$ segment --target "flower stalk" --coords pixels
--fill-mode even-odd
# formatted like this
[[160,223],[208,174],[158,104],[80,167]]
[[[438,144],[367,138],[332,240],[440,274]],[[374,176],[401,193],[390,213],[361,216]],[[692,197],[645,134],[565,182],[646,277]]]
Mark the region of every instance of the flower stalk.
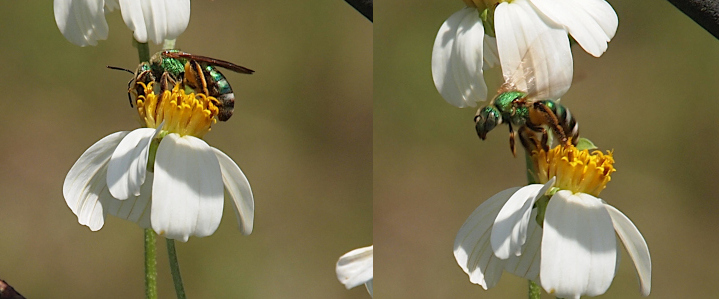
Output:
[[181,275],[175,247],[175,241],[172,239],[166,239],[167,248],[168,252],[169,264],[177,297],[179,299],[186,299],[184,288],[182,281]]
[[[528,184],[534,184],[538,183],[538,174],[533,161],[530,153],[525,149],[525,161],[527,169],[527,176]],[[541,299],[541,289],[539,285],[530,279],[528,279],[528,299]]]
[[[158,298],[157,291],[157,284],[156,241],[157,236],[151,228],[146,228],[144,231],[145,266],[145,283],[146,299],[154,299]],[[150,57],[149,52],[149,47],[147,43],[141,43],[133,39],[133,43],[137,49],[140,62],[149,62]]]
[[[156,240],[157,236],[152,228],[144,229],[145,233],[145,273],[146,295],[148,299],[153,299],[157,298],[157,284],[156,253]],[[168,254],[169,264],[177,297],[179,299],[185,299],[186,297],[180,272],[179,263],[177,257],[174,240],[172,239],[166,239]],[[138,51],[140,62],[149,62],[150,56],[148,43],[141,43],[134,39],[134,43]],[[153,140],[147,166],[148,171],[154,171],[154,164],[155,156],[159,143]]]
[[144,237],[145,259],[145,290],[147,299],[158,299],[157,286],[157,277],[156,254],[156,233],[150,228],[146,228],[148,229],[144,229]]

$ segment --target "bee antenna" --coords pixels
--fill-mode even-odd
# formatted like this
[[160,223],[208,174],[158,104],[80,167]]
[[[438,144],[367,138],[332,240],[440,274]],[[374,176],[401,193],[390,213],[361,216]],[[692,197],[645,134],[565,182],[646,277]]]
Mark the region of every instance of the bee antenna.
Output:
[[107,68],[115,70],[119,70],[128,72],[132,74],[134,74],[134,72],[130,70],[124,68],[111,66],[106,66]]

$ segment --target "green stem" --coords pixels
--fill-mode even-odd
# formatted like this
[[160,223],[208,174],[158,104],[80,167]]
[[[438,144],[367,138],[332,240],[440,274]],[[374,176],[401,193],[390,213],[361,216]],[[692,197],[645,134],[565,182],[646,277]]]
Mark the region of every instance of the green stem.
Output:
[[178,299],[187,299],[185,294],[183,285],[176,253],[175,244],[173,239],[166,239],[167,249],[168,251],[169,263],[172,275],[176,293]]
[[539,299],[541,296],[541,288],[534,282],[530,280],[529,283],[528,294],[530,299]]
[[145,258],[145,281],[146,299],[158,299],[157,290],[157,277],[156,254],[156,235],[152,229],[144,229],[144,236]]
[[[527,178],[529,184],[533,184],[538,183],[537,180],[538,177],[536,169],[534,168],[534,164],[529,153],[525,149],[525,157],[527,172]],[[534,281],[528,280],[529,284],[528,291],[528,295],[529,299],[540,299],[541,295],[541,289]]]
[[135,40],[133,40],[133,44],[134,44],[138,51],[140,62],[149,62],[150,58],[149,50],[149,46],[148,43],[142,43],[138,42]]
[[[146,299],[158,299],[157,286],[156,239],[156,233],[150,228],[144,230],[145,265],[145,283]],[[140,43],[133,39],[133,43],[137,49],[140,62],[149,62],[149,47],[147,43]]]

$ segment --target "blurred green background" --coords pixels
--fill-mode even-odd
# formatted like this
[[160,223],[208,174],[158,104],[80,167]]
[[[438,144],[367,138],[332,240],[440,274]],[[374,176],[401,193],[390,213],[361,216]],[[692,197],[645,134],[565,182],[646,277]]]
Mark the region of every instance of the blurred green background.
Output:
[[[249,237],[239,233],[231,206],[227,202],[222,223],[214,235],[178,244],[178,253],[188,298],[369,298],[362,286],[348,291],[336,279],[335,263],[344,252],[372,244],[372,24],[342,0],[318,1],[193,1],[189,26],[176,45],[184,51],[234,62],[257,71],[252,77],[223,71],[238,97],[234,116],[229,122],[216,124],[204,140],[232,157],[248,177],[254,193],[256,208],[254,230]],[[0,6],[0,89],[4,90],[0,104],[0,216],[0,279],[6,280],[27,298],[143,298],[143,232],[136,224],[110,217],[98,233],[80,225],[62,197],[62,184],[68,170],[88,147],[110,133],[138,128],[135,109],[129,108],[126,91],[130,74],[106,69],[106,64],[134,70],[138,63],[137,51],[131,45],[132,34],[123,23],[119,10],[107,15],[110,30],[108,39],[93,47],[79,48],[66,40],[55,25],[52,1],[1,1]],[[175,298],[163,238],[158,241],[159,298]],[[161,48],[151,45],[152,53]]]
[[[575,75],[572,87],[562,99],[579,121],[581,134],[605,149],[614,149],[617,171],[601,197],[622,211],[637,225],[648,243],[653,263],[651,298],[713,298],[719,296],[715,283],[719,278],[719,192],[717,181],[719,177],[719,42],[666,1],[645,1],[609,0],[619,16],[619,29],[602,58],[594,58],[577,46],[573,47]],[[473,210],[493,194],[505,189],[526,184],[524,159],[511,157],[506,126],[490,132],[486,141],[478,140],[473,124],[476,108],[459,109],[445,102],[433,86],[430,68],[431,50],[438,28],[451,14],[463,7],[462,1],[419,1],[399,0],[378,2],[376,12],[374,62],[375,72],[373,156],[376,298],[526,298],[526,282],[506,273],[496,288],[486,291],[471,282],[454,260],[452,249],[456,233]],[[623,248],[623,257],[613,284],[603,298],[641,298],[634,267]],[[499,68],[487,72],[490,90],[495,90],[502,82]]]

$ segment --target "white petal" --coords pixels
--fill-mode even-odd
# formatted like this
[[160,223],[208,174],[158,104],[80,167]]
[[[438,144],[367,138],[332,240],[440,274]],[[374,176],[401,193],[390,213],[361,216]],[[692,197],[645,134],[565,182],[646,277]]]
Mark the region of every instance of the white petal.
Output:
[[160,130],[160,126],[156,129],[146,128],[137,129],[131,132],[122,140],[113,154],[108,164],[107,183],[110,192],[115,198],[123,200],[131,196],[139,196],[141,186],[145,180],[150,144],[152,140]]
[[534,184],[523,187],[512,195],[500,211],[495,219],[491,234],[491,244],[495,255],[501,259],[506,259],[513,255],[519,257],[526,239],[528,222],[535,222],[530,217],[534,203],[542,196],[554,185],[555,178],[544,184]]
[[585,51],[596,57],[600,56],[607,50],[607,44],[615,34],[618,24],[618,19],[616,14],[610,4],[603,0],[531,0],[538,10],[554,21],[564,26]]
[[109,29],[105,17],[103,0],[54,0],[54,12],[57,26],[65,37],[71,42],[79,46],[96,45],[98,40],[104,40],[107,38]]
[[484,49],[483,54],[485,63],[483,67],[484,70],[495,67],[496,65],[500,64],[499,55],[498,51],[497,46],[496,38],[486,35],[484,37]]
[[542,229],[536,221],[537,211],[535,208],[530,216],[531,221],[529,222],[527,234],[527,239],[524,245],[520,256],[513,256],[508,259],[505,268],[505,270],[517,276],[525,278],[539,283],[541,253],[540,249],[541,247]]
[[150,199],[152,192],[153,180],[154,176],[152,172],[148,172],[147,178],[142,186],[140,196],[131,196],[125,200],[119,200],[111,197],[102,202],[103,206],[108,213],[114,216],[137,223],[141,228],[150,228]]
[[498,4],[495,13],[495,30],[497,38],[497,46],[505,80],[515,88],[522,91],[526,91],[533,97],[540,99],[558,99],[570,88],[573,74],[573,62],[569,43],[566,31],[551,21],[539,15],[527,0],[517,0],[511,3],[505,2]]
[[222,179],[225,187],[233,201],[233,206],[235,210],[240,231],[247,236],[252,232],[254,216],[254,201],[249,182],[244,174],[234,161],[228,156],[216,148],[212,148],[218,159],[222,175]]
[[483,46],[484,29],[477,10],[473,8],[465,8],[451,15],[441,26],[434,43],[432,55],[432,73],[435,86],[446,101],[457,107],[475,106],[475,102],[486,100],[487,87],[484,81],[482,68],[483,62]]
[[636,267],[640,282],[640,289],[643,296],[648,296],[651,289],[651,260],[647,244],[644,238],[636,227],[629,218],[628,218],[621,212],[612,206],[605,204],[605,207],[611,216],[614,228],[623,243]]
[[[369,283],[371,284],[373,277],[373,246],[359,248],[351,251],[341,256],[336,265],[336,272],[338,280],[349,289],[362,284]],[[368,289],[371,295],[371,286],[368,285]]]
[[164,137],[158,148],[155,161],[155,179],[152,192],[151,222],[154,230],[168,238],[175,239],[185,242],[192,235],[200,237],[211,235],[218,227],[221,219],[223,207],[223,200],[222,175],[217,157],[211,147],[202,140],[191,136],[182,137],[173,133]]
[[473,106],[478,102],[486,100],[487,87],[483,77],[483,51],[485,46],[483,41],[484,37],[484,26],[476,10],[467,14],[461,21],[458,27],[453,50],[454,53],[450,61],[453,65],[455,70],[454,78],[458,85],[462,94],[464,100],[468,105]]
[[469,275],[471,283],[480,284],[485,290],[492,287],[498,282],[501,277],[506,261],[498,258],[494,255],[490,243],[490,234],[494,220],[502,207],[512,195],[521,188],[515,187],[500,192],[491,197],[480,205],[468,218],[460,229],[456,237],[454,245],[454,254],[459,266]]
[[103,210],[100,200],[106,197],[111,197],[107,190],[106,179],[107,165],[113,152],[120,142],[129,132],[117,132],[103,138],[94,144],[84,152],[72,167],[66,177],[63,186],[63,194],[67,204],[75,215],[77,215],[79,223],[83,225],[87,225],[93,231],[99,230],[104,225],[104,217],[107,212]]
[[603,294],[609,287],[615,274],[617,247],[612,220],[600,199],[583,193],[574,194],[570,191],[560,189],[550,200],[547,208],[543,227],[544,231],[541,248],[541,265],[540,276],[542,287],[549,293],[554,293],[556,297],[567,298],[577,298],[581,295],[595,296]]
[[373,296],[373,279],[371,279],[366,283],[365,284],[365,285],[370,295]]
[[186,28],[189,22],[190,12],[190,0],[120,0],[120,6],[124,22],[134,33],[135,39],[140,42],[146,42],[151,39],[155,44],[160,44],[166,39],[176,39]]

